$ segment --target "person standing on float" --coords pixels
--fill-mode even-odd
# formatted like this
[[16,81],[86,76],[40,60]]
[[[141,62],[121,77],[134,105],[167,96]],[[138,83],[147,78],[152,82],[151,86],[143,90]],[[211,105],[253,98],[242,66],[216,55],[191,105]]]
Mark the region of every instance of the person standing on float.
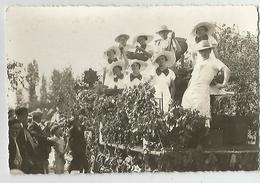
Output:
[[[165,25],[164,24],[158,32],[156,32],[161,38],[157,40],[155,40],[155,51],[157,54],[163,51],[168,51],[172,52],[173,58],[175,61],[176,59],[175,52],[181,52],[181,47],[178,42],[175,38],[175,32],[174,32],[171,30]],[[169,37],[169,33],[172,32],[172,33]]]
[[165,113],[169,110],[169,106],[173,99],[174,99],[175,89],[175,85],[174,81],[176,77],[174,72],[170,69],[169,68],[173,66],[175,63],[175,57],[174,57],[172,52],[167,51],[163,51],[155,56],[153,63],[155,64],[154,72],[151,79],[151,83],[155,88],[155,97],[161,100],[162,102],[162,108]]
[[135,59],[136,60],[131,60],[129,61],[131,69],[130,73],[126,76],[127,87],[132,87],[137,86],[144,83],[147,79],[147,77],[142,73],[141,72],[145,70],[147,65],[147,63],[146,62]]
[[[201,59],[197,59],[188,87],[185,92],[183,96],[182,103],[183,108],[188,109],[194,110],[198,110],[201,115],[205,116],[209,119],[211,118],[210,109],[210,84],[214,78],[214,77],[219,71],[223,71],[224,75],[224,80],[222,84],[218,84],[215,86],[219,89],[224,88],[227,84],[231,73],[228,67],[224,63],[219,60],[215,58],[209,57],[214,47],[206,40],[201,40],[198,44],[196,49]],[[209,120],[207,120],[205,126],[210,128]]]

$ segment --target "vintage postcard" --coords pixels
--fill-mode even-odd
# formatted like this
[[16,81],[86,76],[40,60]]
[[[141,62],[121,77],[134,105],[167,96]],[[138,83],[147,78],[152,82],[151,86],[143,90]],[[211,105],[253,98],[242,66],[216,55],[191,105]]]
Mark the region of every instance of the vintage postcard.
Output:
[[6,10],[5,31],[5,57],[7,70],[9,146],[8,144],[10,174],[76,174],[166,172],[230,171],[253,171],[259,169],[259,74],[258,9],[252,6],[105,6],[11,6]]

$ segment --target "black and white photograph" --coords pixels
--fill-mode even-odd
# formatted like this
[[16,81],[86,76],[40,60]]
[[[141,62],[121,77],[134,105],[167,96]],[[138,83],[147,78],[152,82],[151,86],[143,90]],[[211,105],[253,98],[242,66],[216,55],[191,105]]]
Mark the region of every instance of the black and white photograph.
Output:
[[8,146],[3,148],[8,149],[8,166],[11,175],[35,174],[64,174],[68,175],[134,173],[230,171],[255,171],[260,169],[259,126],[259,71],[258,10],[256,6],[190,6],[185,6],[11,6],[6,9],[5,22],[5,58],[7,71],[6,90],[8,101],[8,117],[5,121],[8,125]]

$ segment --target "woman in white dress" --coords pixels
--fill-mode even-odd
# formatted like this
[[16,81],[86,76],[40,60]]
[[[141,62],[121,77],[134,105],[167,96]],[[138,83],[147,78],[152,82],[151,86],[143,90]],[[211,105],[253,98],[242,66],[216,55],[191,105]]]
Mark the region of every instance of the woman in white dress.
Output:
[[122,89],[126,88],[126,74],[125,70],[127,66],[127,64],[125,62],[121,61],[116,61],[118,62],[113,62],[109,67],[108,77],[106,77],[105,84],[106,85],[111,89]]
[[142,73],[140,72],[144,71],[147,65],[147,63],[143,61],[138,60],[134,59],[136,60],[130,60],[129,63],[131,64],[129,64],[131,68],[131,72],[127,75],[127,86],[130,87],[138,86],[138,85],[143,83],[145,82],[147,77]]
[[[223,71],[224,75],[224,80],[222,84],[217,84],[216,87],[220,89],[225,87],[227,85],[230,75],[230,71],[228,67],[218,59],[210,57],[210,54],[214,46],[210,45],[209,41],[205,40],[201,40],[198,44],[196,49],[200,55],[202,59],[197,59],[192,76],[190,80],[189,85],[185,92],[183,96],[182,102],[182,106],[187,109],[198,110],[200,114],[205,116],[209,118],[211,117],[210,112],[210,84],[214,77],[219,71]],[[209,128],[209,119],[205,125]]]
[[106,76],[107,73],[110,65],[115,62],[119,61],[119,57],[120,53],[119,48],[115,46],[112,46],[109,48],[104,52],[105,66],[103,70],[104,70],[103,73],[103,83],[105,82]]
[[174,72],[170,69],[169,68],[173,66],[175,63],[175,59],[173,59],[173,55],[172,52],[167,51],[163,51],[155,56],[154,60],[154,64],[156,64],[156,66],[154,69],[154,73],[152,76],[152,83],[155,88],[155,97],[162,100],[162,108],[165,113],[169,110],[169,105],[171,102],[173,98],[175,91],[175,86],[174,81],[176,77]]

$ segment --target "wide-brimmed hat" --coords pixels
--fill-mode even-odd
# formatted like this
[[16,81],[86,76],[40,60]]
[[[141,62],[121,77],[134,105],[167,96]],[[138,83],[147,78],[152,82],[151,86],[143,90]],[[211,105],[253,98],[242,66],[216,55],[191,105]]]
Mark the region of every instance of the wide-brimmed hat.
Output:
[[130,36],[126,34],[121,34],[119,35],[115,38],[116,43],[117,42],[119,42],[119,40],[121,37],[125,37],[127,41],[130,37]]
[[156,54],[153,60],[153,63],[156,64],[158,63],[156,62],[159,57],[162,56],[166,56],[167,60],[167,67],[170,67],[174,65],[176,61],[175,56],[174,58],[174,53],[173,53],[169,51],[163,51],[161,52]]
[[122,61],[117,61],[115,62],[114,62],[111,64],[110,65],[108,68],[109,72],[107,73],[111,76],[113,76],[114,75],[113,70],[114,67],[118,66],[122,68],[123,70],[125,63]]
[[136,59],[132,59],[134,60],[129,60],[129,64],[130,66],[135,63],[136,63],[140,64],[140,71],[142,71],[147,67],[147,63],[143,61]]
[[135,45],[136,44],[139,37],[146,37],[147,39],[146,40],[146,44],[150,43],[153,39],[153,37],[154,36],[143,33],[139,33],[141,34],[137,34],[133,39],[133,45]]
[[120,51],[118,47],[116,46],[112,46],[108,48],[104,53],[104,58],[107,59],[108,59],[107,52],[111,50],[113,50],[114,51],[116,56],[119,55],[120,55]]
[[168,29],[169,28],[165,25],[162,25],[159,31],[155,32],[158,34],[161,32],[165,32],[164,31],[168,32],[172,32],[172,30]]
[[196,45],[195,51],[206,50],[204,49],[214,48],[214,46],[210,44],[208,40],[203,40],[201,41],[197,44]]
[[34,111],[31,113],[33,117],[38,117],[43,115],[43,113],[38,107],[38,109]]
[[194,36],[198,35],[196,33],[196,32],[199,27],[203,26],[207,28],[207,34],[210,35],[214,33],[216,26],[216,24],[215,23],[205,22],[201,22],[199,23],[193,27],[191,34]]

